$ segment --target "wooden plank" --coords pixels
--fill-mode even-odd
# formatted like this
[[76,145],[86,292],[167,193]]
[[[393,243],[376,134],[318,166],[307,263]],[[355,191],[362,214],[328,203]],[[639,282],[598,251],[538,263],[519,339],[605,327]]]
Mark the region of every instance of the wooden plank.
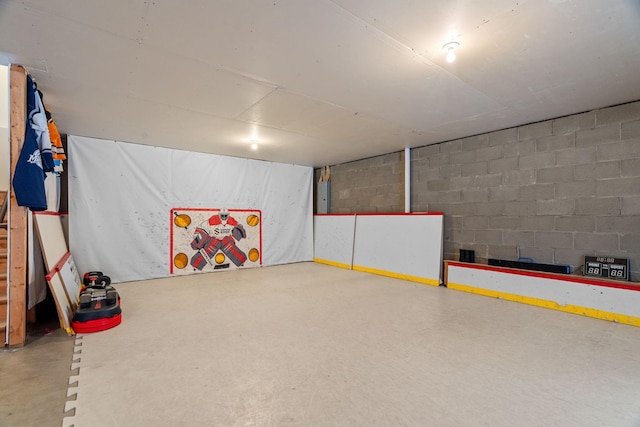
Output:
[[[19,346],[24,345],[26,341],[27,285],[27,217],[28,211],[26,207],[18,206],[14,191],[10,191],[9,217],[10,221],[9,278],[8,284],[9,290],[9,308],[7,345],[12,346]],[[24,143],[26,119],[26,91],[27,75],[25,69],[21,66],[12,64],[10,70],[10,177],[13,177],[20,152]]]

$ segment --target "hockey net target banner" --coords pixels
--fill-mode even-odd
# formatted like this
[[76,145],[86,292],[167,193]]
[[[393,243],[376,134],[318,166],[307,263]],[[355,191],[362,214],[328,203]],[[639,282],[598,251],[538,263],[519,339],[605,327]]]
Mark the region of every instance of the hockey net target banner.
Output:
[[[313,260],[313,168],[303,166],[185,151],[153,146],[75,136],[68,136],[69,167],[69,245],[80,271],[98,270],[108,272],[114,283],[212,271],[216,265],[216,255],[224,256],[229,269],[238,268],[233,260],[243,267],[268,266]],[[237,229],[235,233],[240,239],[233,237],[234,227],[225,228],[234,240],[218,241],[205,237],[192,247],[196,227],[221,209],[227,209],[244,230]],[[189,226],[180,229],[174,222],[176,215],[189,215]],[[255,227],[245,222],[253,212],[260,220]],[[193,259],[196,250],[205,250],[207,257]],[[250,261],[255,254],[254,247],[258,250],[258,262]],[[176,253],[174,246],[181,248]]]
[[217,208],[212,209],[192,208],[175,208],[171,210],[170,221],[171,274],[180,275],[248,267],[256,267],[262,265],[262,231],[261,210],[248,210]]

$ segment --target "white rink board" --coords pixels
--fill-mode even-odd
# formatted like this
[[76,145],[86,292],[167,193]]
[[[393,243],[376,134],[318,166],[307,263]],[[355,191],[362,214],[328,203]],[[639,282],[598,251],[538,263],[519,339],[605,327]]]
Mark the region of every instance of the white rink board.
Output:
[[438,213],[430,214],[416,214],[358,215],[356,222],[356,232],[353,267],[378,270],[440,282],[442,265],[443,247],[443,215]]
[[353,250],[355,219],[355,215],[314,215],[314,259],[345,265],[351,267]]
[[[453,286],[461,285],[513,295],[554,302],[561,306],[575,306],[628,316],[640,317],[640,289],[631,289],[593,284],[588,279],[582,280],[570,276],[566,281],[561,278],[542,273],[522,273],[518,271],[511,272],[500,269],[479,268],[472,265],[464,266],[449,262],[448,267],[447,282]],[[626,282],[621,282],[619,286],[624,286]]]
[[417,214],[368,214],[346,215],[314,215],[314,259],[321,262],[326,261],[350,268],[425,282],[436,285],[440,284],[441,278],[443,250],[443,215],[439,213],[421,213]]

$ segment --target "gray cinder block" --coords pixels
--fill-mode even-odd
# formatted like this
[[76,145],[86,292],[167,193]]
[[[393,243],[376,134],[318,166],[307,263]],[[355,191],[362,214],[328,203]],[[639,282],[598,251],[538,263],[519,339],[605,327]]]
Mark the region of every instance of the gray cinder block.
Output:
[[513,142],[502,146],[502,157],[506,158],[532,154],[536,152],[536,140],[529,140],[525,141]]
[[575,146],[579,148],[589,147],[603,143],[620,141],[621,129],[619,122],[600,127],[594,129],[584,130],[577,132],[575,138]]
[[496,230],[475,230],[475,241],[485,243],[489,245],[502,245],[502,231]]
[[518,132],[519,130],[518,137],[520,141],[530,139],[534,139],[553,135],[553,121],[551,120],[541,122],[518,127]]
[[640,232],[633,233],[628,233],[621,235],[620,240],[620,249],[628,252],[631,254],[636,254],[640,253]]
[[607,179],[620,177],[621,173],[621,164],[617,161],[603,161],[605,162],[589,163],[575,166],[575,170],[574,175],[576,180],[588,180]]
[[633,139],[640,138],[640,119],[635,121],[622,123],[621,126],[621,139],[625,140],[628,139]]
[[600,197],[623,196],[627,196],[640,195],[640,177],[632,177],[628,178],[620,178],[605,180],[598,180],[596,183],[596,188],[595,195]]
[[462,228],[466,229],[477,230],[486,230],[488,227],[488,216],[479,216],[473,215],[471,216],[467,216],[463,218],[462,224]]
[[564,166],[562,167],[556,167],[539,169],[537,170],[536,183],[549,183],[566,182],[570,182],[574,180],[574,166]]
[[500,229],[511,230],[520,228],[521,216],[506,216],[490,216],[489,218],[488,225],[489,229]]
[[488,164],[488,172],[492,174],[495,173],[505,172],[509,171],[518,170],[518,157],[511,158],[506,158],[500,159],[490,160]]
[[505,202],[504,215],[516,215],[521,216],[528,215],[536,211],[536,205],[537,201],[530,200],[532,201],[523,201]]
[[452,153],[461,151],[461,148],[462,144],[460,139],[457,140],[449,141],[439,144],[439,152],[442,154]]
[[535,152],[547,152],[562,149],[570,148],[575,147],[575,133],[564,135],[556,135],[539,139],[535,141]]
[[575,201],[572,199],[564,199],[560,200],[542,200],[536,201],[536,208],[535,212],[539,215],[571,215],[575,213]]
[[590,197],[588,198],[582,198],[576,199],[576,208],[575,213],[578,215],[592,215],[596,216],[619,215],[621,211],[621,202],[619,197],[602,197],[600,198]]
[[488,134],[488,145],[502,145],[510,143],[517,141],[518,137],[518,128],[516,127],[492,132]]
[[488,258],[493,258],[502,259],[513,260],[517,259],[518,255],[518,249],[516,246],[500,245],[488,245]]
[[556,184],[557,194],[557,198],[570,198],[587,197],[591,196],[595,193],[596,185],[596,181],[578,181],[574,182],[568,182],[560,183]]
[[475,203],[476,202],[485,202],[489,200],[488,189],[484,188],[473,188],[469,189],[465,189],[461,190],[462,201]]
[[594,147],[587,147],[585,148],[572,148],[561,150],[556,151],[556,165],[560,166],[582,164],[595,162],[597,157],[596,148]]
[[619,233],[632,231],[637,232],[640,228],[640,216],[613,216],[609,217],[596,217],[596,230],[599,232],[617,232]]
[[507,245],[512,245],[520,247],[533,247],[535,243],[534,232],[530,231],[503,231],[503,243]]
[[635,177],[640,176],[640,156],[639,158],[622,160],[620,163],[620,175],[623,177]]
[[475,156],[477,161],[482,161],[498,159],[502,157],[503,146],[495,146],[485,147],[475,150],[476,156]]
[[476,156],[474,151],[463,151],[449,154],[449,164],[463,164],[472,163],[476,161]]
[[622,215],[640,215],[640,196],[630,196],[628,197],[622,197]]
[[575,238],[575,249],[581,249],[585,251],[585,253],[592,253],[596,251],[611,251],[619,249],[619,238],[618,234],[606,233],[576,233]]
[[487,162],[475,162],[477,163],[463,164],[461,167],[461,176],[479,176],[487,174],[489,169]]
[[555,184],[549,183],[544,184],[537,184],[525,186],[520,187],[519,194],[519,200],[545,200],[554,199],[555,195]]
[[583,265],[584,257],[584,250],[579,250],[568,248],[554,248],[554,263],[563,265],[567,265],[571,266],[571,272],[575,272],[575,271],[579,266]]
[[534,213],[531,213],[531,216],[525,216],[521,217],[520,226],[520,230],[526,230],[539,231],[552,230],[554,226],[555,217],[550,215],[542,216],[543,215],[534,216]]
[[573,233],[569,232],[556,232],[552,231],[548,232],[544,231],[535,232],[535,246],[558,248],[573,248]]
[[640,138],[635,138],[637,139],[626,140],[618,142],[604,144],[597,146],[597,158],[599,161],[614,160],[622,160],[636,158],[640,158]]
[[556,163],[556,156],[555,152],[543,152],[519,157],[518,161],[518,165],[520,169],[539,169],[553,167]]
[[596,224],[595,217],[591,216],[585,216],[573,215],[571,216],[563,216],[555,217],[554,226],[554,230],[559,231],[570,231],[593,232],[596,228]]
[[640,119],[640,101],[639,101],[596,110],[596,126],[606,125],[611,123],[631,121]]
[[555,135],[559,135],[571,133],[584,129],[595,128],[595,120],[596,116],[595,111],[591,111],[580,114],[559,118],[553,121],[553,130]]

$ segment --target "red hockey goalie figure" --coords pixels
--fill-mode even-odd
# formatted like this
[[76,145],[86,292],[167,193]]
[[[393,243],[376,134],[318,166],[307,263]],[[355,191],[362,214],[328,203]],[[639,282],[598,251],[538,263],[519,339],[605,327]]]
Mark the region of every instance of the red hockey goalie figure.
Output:
[[236,245],[236,242],[246,237],[246,232],[244,228],[235,218],[231,217],[227,209],[222,209],[216,214],[212,215],[209,219],[198,226],[194,233],[194,237],[191,243],[193,249],[198,251],[192,257],[190,262],[192,266],[201,271],[208,264],[213,265],[211,260],[219,250],[238,267],[242,266],[247,258],[246,254]]

